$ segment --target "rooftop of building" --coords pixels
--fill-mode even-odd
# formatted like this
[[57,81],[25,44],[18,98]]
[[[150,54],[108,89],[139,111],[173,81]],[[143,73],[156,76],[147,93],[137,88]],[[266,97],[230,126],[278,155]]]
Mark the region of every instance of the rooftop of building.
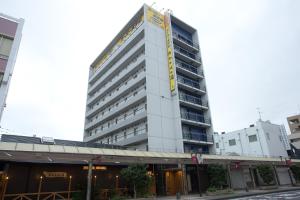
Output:
[[300,119],[300,114],[296,114],[298,115],[294,115],[287,117],[287,120]]
[[37,144],[56,145],[66,146],[81,147],[101,148],[114,149],[127,149],[124,147],[118,146],[116,145],[104,144],[88,142],[76,141],[68,140],[56,139],[49,137],[42,137],[30,136],[12,135],[6,134],[2,134],[1,137],[1,142],[19,143],[32,144]]
[[258,124],[258,123],[269,124],[269,125],[282,126],[277,124],[271,123],[271,121],[269,120],[264,121],[260,119],[255,123],[257,124],[250,124],[249,127],[244,128],[242,129],[234,130],[226,132],[221,132],[221,134],[220,134],[217,132],[213,133],[216,134],[220,135],[225,134],[231,134],[231,133],[233,134],[238,132],[242,132],[241,133],[246,130],[249,129],[253,128],[257,128]]

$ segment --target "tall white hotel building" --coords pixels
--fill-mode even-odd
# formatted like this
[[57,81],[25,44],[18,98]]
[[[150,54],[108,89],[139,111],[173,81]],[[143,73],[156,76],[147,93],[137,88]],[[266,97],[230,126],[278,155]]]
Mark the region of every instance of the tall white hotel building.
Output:
[[84,141],[126,146],[130,149],[166,152],[183,152],[200,151],[207,153],[213,151],[213,141],[212,137],[213,131],[201,55],[198,41],[197,30],[167,12],[163,15],[145,4],[134,16],[95,60],[90,67],[87,97],[85,122]]

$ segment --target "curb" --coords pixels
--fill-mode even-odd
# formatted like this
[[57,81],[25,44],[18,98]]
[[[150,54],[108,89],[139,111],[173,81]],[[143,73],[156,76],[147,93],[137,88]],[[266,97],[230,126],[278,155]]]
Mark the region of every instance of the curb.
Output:
[[233,199],[247,197],[261,195],[276,193],[292,191],[300,190],[300,187],[294,187],[296,188],[292,188],[280,189],[268,191],[260,192],[251,193],[251,192],[247,194],[247,193],[240,194],[228,196],[227,197],[223,197],[209,198],[209,200],[220,200]]

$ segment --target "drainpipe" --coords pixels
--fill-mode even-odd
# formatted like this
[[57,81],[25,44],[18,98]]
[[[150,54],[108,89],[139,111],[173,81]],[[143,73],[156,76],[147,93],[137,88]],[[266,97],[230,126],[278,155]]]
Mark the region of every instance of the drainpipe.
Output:
[[275,164],[274,166],[273,164],[273,168],[274,174],[273,172],[275,180],[277,186],[281,185],[280,184],[278,174],[276,168]]
[[[238,133],[240,144],[242,153],[240,154],[244,155],[243,146],[241,141],[241,137],[240,133]],[[244,128],[244,130],[245,130],[245,129]]]

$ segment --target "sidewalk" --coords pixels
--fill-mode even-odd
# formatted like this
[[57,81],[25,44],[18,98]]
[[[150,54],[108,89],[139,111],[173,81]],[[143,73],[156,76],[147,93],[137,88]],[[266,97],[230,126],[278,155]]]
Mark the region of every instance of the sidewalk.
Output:
[[[181,200],[217,200],[228,199],[245,197],[250,196],[262,195],[266,194],[291,191],[298,190],[300,190],[300,187],[297,187],[287,186],[285,187],[279,187],[278,189],[264,190],[251,190],[248,192],[242,190],[236,191],[233,192],[235,193],[224,195],[210,196],[206,196],[204,193],[202,197],[199,196],[199,194],[189,195],[185,195],[181,196]],[[166,197],[162,197],[148,198],[142,198],[136,200],[176,200],[176,196],[170,196]]]

